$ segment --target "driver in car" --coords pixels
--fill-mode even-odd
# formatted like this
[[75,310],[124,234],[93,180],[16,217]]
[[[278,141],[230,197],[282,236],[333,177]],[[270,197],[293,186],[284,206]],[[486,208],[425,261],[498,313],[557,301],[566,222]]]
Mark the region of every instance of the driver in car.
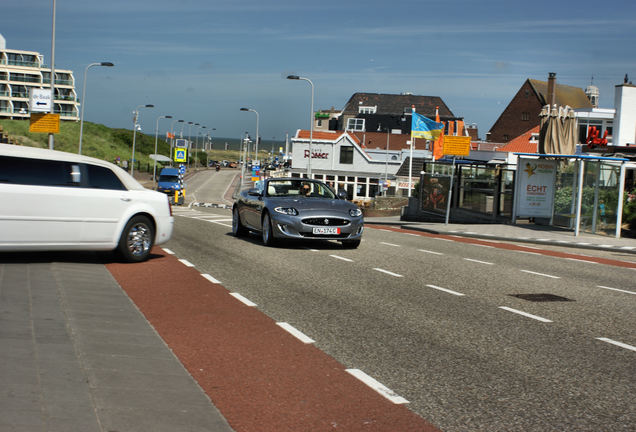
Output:
[[310,185],[306,183],[301,186],[300,194],[305,196],[308,197],[312,194],[311,193]]

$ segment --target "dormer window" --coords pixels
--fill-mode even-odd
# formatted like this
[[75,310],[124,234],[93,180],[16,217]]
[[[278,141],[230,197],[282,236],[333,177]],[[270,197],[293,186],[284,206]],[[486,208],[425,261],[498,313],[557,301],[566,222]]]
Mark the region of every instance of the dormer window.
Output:
[[359,106],[359,114],[376,114],[377,110],[377,106]]
[[346,130],[351,131],[361,131],[361,132],[365,131],[365,121],[364,119],[356,118],[350,118],[348,119],[347,120],[347,125]]

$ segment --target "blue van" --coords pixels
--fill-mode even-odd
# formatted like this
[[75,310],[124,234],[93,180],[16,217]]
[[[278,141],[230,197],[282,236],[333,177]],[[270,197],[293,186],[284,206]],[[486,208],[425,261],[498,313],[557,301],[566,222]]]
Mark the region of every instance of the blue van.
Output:
[[182,204],[185,196],[185,186],[180,178],[179,171],[177,168],[163,168],[160,173],[157,185],[157,191],[165,193],[169,195],[170,201],[176,204]]

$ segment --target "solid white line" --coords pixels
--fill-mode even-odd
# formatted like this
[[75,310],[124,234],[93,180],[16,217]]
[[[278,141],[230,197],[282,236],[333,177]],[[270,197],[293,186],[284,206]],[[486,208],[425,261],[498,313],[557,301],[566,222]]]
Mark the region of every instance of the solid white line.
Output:
[[621,342],[615,341],[611,339],[605,338],[596,338],[596,339],[615,345],[629,350],[636,351],[636,347]]
[[581,259],[573,258],[565,258],[568,260],[578,262],[582,262],[588,264],[598,264],[598,262],[594,261]]
[[249,300],[240,294],[235,292],[229,294],[234,297],[238,300],[245,304],[246,306],[253,307],[257,306],[257,304]]
[[502,306],[498,308],[530,318],[534,319],[539,321],[548,323],[553,321],[547,319],[521,311],[514,309]]
[[546,274],[521,269],[523,270],[520,271],[535,275],[542,276],[555,279],[560,279],[560,277]]
[[210,275],[208,274],[201,274],[201,276],[205,278],[211,282],[217,284],[221,284],[221,282]]
[[403,233],[407,235],[420,237],[421,236],[420,234],[410,233]]
[[401,247],[400,245],[384,242],[380,242],[380,244],[382,244],[394,247]]
[[528,254],[537,255],[541,255],[541,254],[534,252],[527,251],[521,250],[515,250],[516,252]]
[[465,294],[458,292],[454,291],[444,288],[438,286],[427,284],[426,286],[430,288],[432,288],[441,291],[454,295],[459,296],[464,296]]
[[166,248],[162,248],[163,251],[171,255],[175,255],[175,253],[171,250]]
[[222,223],[218,221],[207,221],[209,222],[224,226],[232,228],[231,227],[233,226],[230,224]]
[[373,268],[374,270],[388,274],[395,277],[403,277],[402,275],[391,272],[380,268]]
[[427,250],[422,249],[418,249],[418,251],[431,254],[438,255],[444,255],[443,253]]
[[435,239],[445,241],[453,242],[455,240],[445,238],[437,237],[432,237]]
[[476,243],[472,243],[472,245],[481,247],[490,248],[494,248],[494,246],[481,244]]
[[310,344],[316,342],[289,324],[285,322],[278,322],[276,324],[291,334],[302,342],[306,344]]
[[379,382],[362,371],[358,369],[346,369],[346,371],[383,396],[395,404],[405,404],[410,402],[402,397],[398,395],[394,392]]
[[336,255],[328,255],[330,256],[337,259],[348,262],[353,262],[353,260],[348,258],[343,257]]
[[195,265],[184,259],[179,259],[180,262],[185,265],[189,267],[195,267]]
[[[489,265],[493,265],[493,263],[491,262],[487,262],[474,259],[468,258],[464,258],[464,260],[473,262],[478,263]],[[488,247],[490,247],[489,245]]]
[[609,287],[605,286],[596,286],[599,288],[616,291],[631,294],[636,295],[636,292],[614,288]]

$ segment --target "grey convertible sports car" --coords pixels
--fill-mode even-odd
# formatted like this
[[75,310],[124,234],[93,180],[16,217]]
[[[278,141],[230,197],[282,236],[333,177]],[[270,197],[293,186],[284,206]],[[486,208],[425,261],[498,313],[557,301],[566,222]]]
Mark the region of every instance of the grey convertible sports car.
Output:
[[232,230],[235,236],[245,235],[249,230],[261,232],[264,245],[272,245],[279,239],[328,240],[339,240],[344,247],[357,248],[360,243],[364,224],[362,212],[357,206],[338,195],[329,187],[320,181],[297,178],[272,178],[258,183],[256,188],[241,192],[233,206]]

